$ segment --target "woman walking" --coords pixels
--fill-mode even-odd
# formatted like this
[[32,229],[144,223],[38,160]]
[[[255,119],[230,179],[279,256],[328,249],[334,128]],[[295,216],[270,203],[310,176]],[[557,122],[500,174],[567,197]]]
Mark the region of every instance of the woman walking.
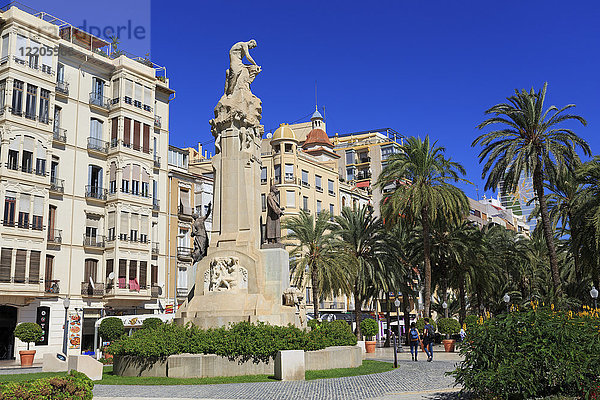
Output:
[[419,343],[421,340],[420,335],[417,329],[416,330],[416,326],[415,322],[412,322],[410,326],[410,330],[409,334],[410,340],[410,348],[411,356],[413,361],[417,361],[418,350],[419,348]]

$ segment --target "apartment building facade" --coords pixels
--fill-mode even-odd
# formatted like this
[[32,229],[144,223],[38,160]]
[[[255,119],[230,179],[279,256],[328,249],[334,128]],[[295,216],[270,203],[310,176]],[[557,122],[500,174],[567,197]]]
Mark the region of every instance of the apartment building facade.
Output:
[[205,216],[205,228],[209,238],[212,227],[212,209],[207,217],[213,198],[213,179],[210,175],[194,173],[194,168],[190,168],[190,150],[169,146],[168,170],[170,194],[168,207],[169,211],[168,234],[167,242],[169,243],[168,256],[168,270],[167,303],[177,307],[193,294],[196,276],[196,264],[193,259],[194,239],[192,232],[195,215]]
[[44,339],[34,347],[39,353],[62,351],[63,325],[67,313],[69,321],[68,352],[75,354],[93,346],[93,325],[100,316],[115,314],[153,313],[164,309],[167,247],[161,232],[166,232],[167,163],[169,132],[169,98],[173,94],[162,68],[145,59],[134,59],[111,51],[110,44],[48,14],[31,14],[14,7],[0,11],[0,196],[4,199],[3,220],[0,229],[0,358],[12,358],[27,346],[12,336],[13,327],[20,322],[43,322]]

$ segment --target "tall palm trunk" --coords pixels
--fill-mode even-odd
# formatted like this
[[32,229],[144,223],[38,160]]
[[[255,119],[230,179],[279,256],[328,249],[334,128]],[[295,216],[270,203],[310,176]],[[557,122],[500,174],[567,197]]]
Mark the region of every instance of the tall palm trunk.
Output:
[[388,331],[386,335],[386,339],[384,343],[384,347],[390,347],[391,331],[392,333],[391,322],[391,318],[390,301],[389,290],[387,290],[386,293],[386,303],[387,305],[386,320]]
[[314,266],[311,269],[311,280],[312,290],[313,302],[314,318],[317,319],[319,318],[319,306],[318,283],[316,267],[316,266],[312,265]]
[[403,298],[404,319],[405,343],[408,344],[410,339],[409,337],[410,317],[410,300],[408,295],[404,293]]
[[360,294],[358,288],[358,284],[355,284],[353,296],[354,296],[355,308],[354,312],[355,314],[356,328],[356,332],[357,340],[362,340],[362,334],[361,330],[360,325],[362,314],[362,299],[360,298]]
[[542,221],[543,231],[547,246],[550,261],[550,265],[553,283],[556,295],[559,296],[561,293],[561,285],[555,246],[553,234],[548,210],[546,200],[544,196],[543,178],[540,164],[539,161],[533,173],[533,179],[534,189],[539,203]]
[[431,246],[430,239],[430,230],[427,207],[424,207],[421,212],[423,231],[424,259],[425,280],[424,307],[424,317],[430,317],[431,288],[431,269],[430,250]]
[[568,222],[570,229],[570,237],[571,235],[570,243],[571,251],[573,255],[574,260],[574,264],[575,276],[576,282],[582,282],[582,274],[580,270],[579,249],[577,245],[577,230],[574,226],[575,221],[572,216],[572,213],[569,211],[567,214]]
[[466,318],[466,314],[465,289],[465,284],[464,277],[460,277],[459,292],[460,308],[459,317],[459,321],[461,325],[461,327]]

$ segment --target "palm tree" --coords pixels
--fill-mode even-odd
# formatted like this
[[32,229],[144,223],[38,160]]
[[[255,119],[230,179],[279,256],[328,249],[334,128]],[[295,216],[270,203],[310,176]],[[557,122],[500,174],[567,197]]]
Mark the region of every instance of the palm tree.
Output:
[[350,279],[355,306],[356,333],[359,340],[362,338],[360,326],[362,306],[377,295],[383,290],[389,291],[390,271],[386,269],[383,261],[386,254],[381,220],[373,215],[373,210],[368,206],[364,205],[355,210],[345,206],[340,215],[335,217],[336,226],[335,230],[339,246],[345,250],[341,251],[347,255],[350,267]]
[[466,172],[461,165],[444,157],[445,148],[437,146],[437,142],[431,143],[428,135],[423,139],[412,137],[408,138],[400,148],[400,152],[388,158],[388,163],[379,176],[376,185],[381,190],[385,193],[382,203],[382,211],[387,223],[393,223],[403,218],[414,224],[420,223],[423,230],[423,248],[425,280],[425,300],[424,309],[425,315],[430,315],[431,290],[431,262],[430,255],[431,249],[430,226],[438,217],[460,219],[468,212],[468,201],[464,193],[449,182],[456,182],[462,179],[459,174],[464,176]]
[[593,256],[586,257],[591,268],[592,282],[598,288],[600,284],[600,269],[598,263],[600,252],[600,156],[596,156],[590,161],[584,163],[577,173],[578,180],[585,186],[580,195],[581,206],[577,213],[577,218],[584,223],[585,234],[581,235],[582,244],[589,249]]
[[576,105],[570,104],[558,109],[555,105],[543,110],[547,86],[547,82],[537,94],[533,88],[528,92],[515,90],[515,95],[508,97],[508,103],[500,103],[488,109],[485,113],[494,115],[478,125],[479,130],[496,123],[502,125],[501,129],[482,134],[473,141],[472,146],[479,144],[484,147],[479,156],[480,163],[487,158],[482,173],[482,178],[488,175],[484,190],[495,189],[502,180],[508,191],[515,191],[521,176],[532,176],[535,194],[540,208],[544,234],[548,249],[552,278],[556,293],[560,293],[560,280],[553,234],[544,193],[544,176],[551,180],[556,174],[556,163],[571,168],[578,158],[575,147],[580,147],[586,155],[591,155],[589,145],[570,129],[560,126],[563,121],[575,120],[586,126],[586,121],[581,116],[563,113]]
[[302,210],[299,215],[288,218],[282,223],[283,227],[289,229],[286,238],[294,243],[290,256],[292,263],[292,272],[296,286],[304,286],[309,278],[312,286],[312,298],[315,318],[319,318],[319,300],[326,295],[349,292],[347,264],[343,253],[339,252],[335,245],[331,231],[330,214],[324,211],[318,214],[316,218]]

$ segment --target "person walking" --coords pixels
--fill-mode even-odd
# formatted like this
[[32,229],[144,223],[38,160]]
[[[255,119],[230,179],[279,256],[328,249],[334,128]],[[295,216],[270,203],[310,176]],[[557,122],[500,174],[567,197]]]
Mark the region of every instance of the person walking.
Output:
[[429,318],[424,318],[425,324],[422,339],[424,347],[425,352],[428,357],[427,361],[430,362],[433,360],[433,352],[434,332],[434,328],[430,323]]
[[419,347],[419,343],[421,340],[420,335],[417,329],[416,330],[416,326],[415,322],[412,322],[410,326],[409,336],[410,340],[410,348],[411,356],[413,361],[418,361],[417,359]]

